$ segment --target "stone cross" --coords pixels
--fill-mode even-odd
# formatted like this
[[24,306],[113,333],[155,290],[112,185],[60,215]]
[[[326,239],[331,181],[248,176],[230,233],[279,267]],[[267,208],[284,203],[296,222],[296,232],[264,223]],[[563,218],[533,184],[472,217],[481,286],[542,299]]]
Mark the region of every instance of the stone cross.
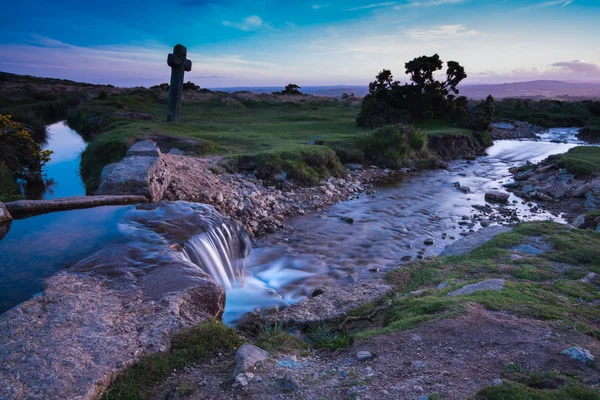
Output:
[[168,55],[167,63],[171,68],[171,78],[168,99],[168,107],[167,122],[176,122],[180,120],[180,113],[183,88],[184,74],[185,71],[191,71],[192,63],[190,60],[186,59],[187,51],[183,45],[177,44],[174,48],[173,53]]

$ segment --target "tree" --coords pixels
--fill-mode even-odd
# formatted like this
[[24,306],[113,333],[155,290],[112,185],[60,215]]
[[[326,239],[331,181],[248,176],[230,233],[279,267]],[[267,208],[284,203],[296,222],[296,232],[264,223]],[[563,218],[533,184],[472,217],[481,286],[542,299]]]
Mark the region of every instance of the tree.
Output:
[[487,100],[481,102],[474,107],[469,116],[469,128],[480,132],[487,131],[491,123],[492,123],[495,110],[495,105],[496,103],[494,98],[491,94],[485,99]]
[[301,89],[301,87],[295,84],[291,84],[290,82],[285,88],[281,93],[281,94],[290,95],[300,95],[302,94],[299,89]]
[[430,118],[442,118],[457,121],[465,118],[467,113],[467,98],[459,95],[458,85],[467,75],[464,68],[456,61],[448,61],[444,80],[436,80],[436,73],[442,70],[444,63],[437,53],[432,56],[422,56],[405,63],[405,71],[411,82],[401,85],[399,81],[395,81],[391,71],[384,69],[376,76],[376,80],[369,84],[369,95],[365,96],[357,121],[358,126],[372,127],[403,122],[407,119],[414,121]]

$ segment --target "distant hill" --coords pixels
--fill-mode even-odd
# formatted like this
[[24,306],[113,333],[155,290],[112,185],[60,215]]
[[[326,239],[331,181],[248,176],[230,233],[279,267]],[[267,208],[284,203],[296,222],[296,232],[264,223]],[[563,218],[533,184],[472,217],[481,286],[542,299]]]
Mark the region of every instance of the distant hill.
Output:
[[600,83],[590,83],[570,82],[546,80],[531,81],[499,84],[477,85],[461,85],[460,90],[461,94],[473,99],[482,99],[486,97],[490,94],[497,98],[518,97],[535,98],[547,98],[565,100],[580,100],[584,98],[600,98]]
[[[547,98],[565,100],[580,100],[586,98],[600,98],[600,83],[592,83],[570,82],[547,80],[532,81],[498,84],[460,85],[460,94],[473,99],[482,99],[491,94],[496,98],[521,97],[537,99]],[[353,93],[357,96],[365,96],[368,92],[368,85],[361,86],[349,85],[338,85],[334,86],[302,86],[301,90],[303,93],[321,96],[341,97],[343,93]],[[274,86],[266,87],[245,87],[211,88],[211,90],[217,90],[226,92],[247,91],[255,93],[270,93],[276,91],[281,91],[284,87]]]

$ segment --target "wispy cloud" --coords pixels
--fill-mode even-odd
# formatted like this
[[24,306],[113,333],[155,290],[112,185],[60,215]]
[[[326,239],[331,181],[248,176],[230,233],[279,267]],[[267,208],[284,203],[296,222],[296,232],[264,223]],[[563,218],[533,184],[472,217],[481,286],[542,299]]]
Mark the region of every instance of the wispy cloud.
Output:
[[576,0],[552,0],[543,2],[540,3],[534,4],[530,6],[520,8],[519,11],[529,11],[543,8],[560,6],[560,8],[563,8],[573,3]]
[[393,8],[398,9],[416,7],[426,7],[439,6],[456,4],[463,3],[470,0],[410,0],[405,4],[397,5]]
[[223,21],[223,25],[245,31],[250,31],[260,29],[263,25],[263,20],[259,16],[253,15],[243,19],[243,20],[239,22]]
[[347,9],[345,10],[348,11],[353,11],[378,8],[394,6],[397,2],[381,2],[379,3],[373,3],[362,6],[355,7]]
[[470,36],[475,36],[480,34],[480,32],[474,29],[468,29],[464,26],[460,24],[448,25],[438,26],[428,29],[412,29],[407,32],[410,37],[417,40],[431,41],[432,40],[441,40],[458,38]]
[[312,5],[312,7],[314,10],[318,10],[326,7],[329,7],[329,4],[316,4]]
[[557,62],[550,65],[553,67],[558,68],[562,70],[577,74],[594,75],[600,75],[600,64],[592,62],[588,62],[583,60],[573,60],[575,61]]

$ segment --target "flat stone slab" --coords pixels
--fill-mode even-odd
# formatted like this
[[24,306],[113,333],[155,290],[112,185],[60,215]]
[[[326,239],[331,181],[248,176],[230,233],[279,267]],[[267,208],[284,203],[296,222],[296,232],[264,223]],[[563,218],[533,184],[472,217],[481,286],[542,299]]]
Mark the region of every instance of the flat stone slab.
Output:
[[505,281],[501,279],[492,279],[484,281],[467,285],[455,291],[449,293],[448,296],[452,297],[464,295],[469,295],[476,292],[481,291],[489,290],[496,291],[502,290],[505,286]]
[[154,202],[161,200],[170,181],[170,172],[164,159],[160,151],[155,142],[148,140],[135,143],[127,152],[127,156],[119,162],[105,166],[101,174],[99,187],[95,194],[98,195],[141,195]]
[[12,220],[13,219],[9,211],[5,205],[1,202],[0,203],[0,223],[4,223]]
[[161,157],[161,152],[157,145],[154,141],[148,140],[144,140],[136,143],[130,147],[126,154],[127,157],[135,156],[156,157]]
[[117,195],[102,195],[98,196],[79,196],[47,200],[22,200],[6,203],[6,208],[17,217],[22,216],[28,216],[56,211],[63,211],[67,210],[87,208],[110,205],[123,205],[140,203],[144,203],[148,201],[146,197],[142,196],[137,196],[127,195],[123,196]]
[[513,228],[506,226],[495,226],[482,229],[469,236],[455,242],[446,247],[439,256],[451,256],[466,255],[476,248],[486,243],[498,235],[512,230]]

